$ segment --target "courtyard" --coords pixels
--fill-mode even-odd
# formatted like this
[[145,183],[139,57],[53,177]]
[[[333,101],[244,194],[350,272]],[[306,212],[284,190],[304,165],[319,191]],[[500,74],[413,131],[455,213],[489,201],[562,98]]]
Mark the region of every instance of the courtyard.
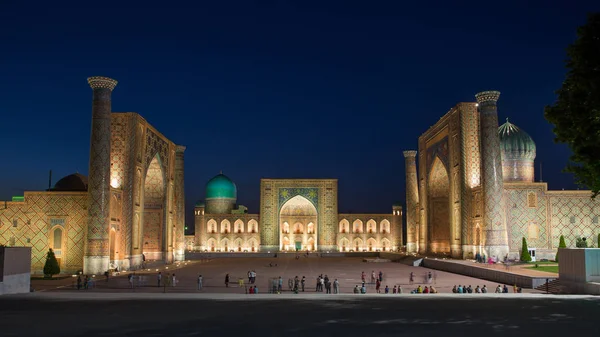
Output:
[[[381,292],[388,286],[391,294],[394,286],[401,286],[405,295],[419,285],[432,285],[441,293],[451,293],[454,285],[471,285],[473,289],[477,286],[487,285],[489,292],[493,292],[498,284],[489,281],[431,269],[390,262],[365,262],[360,257],[317,257],[316,253],[307,258],[302,255],[297,260],[294,254],[281,254],[276,258],[209,258],[197,261],[189,261],[173,265],[150,265],[143,271],[135,272],[134,290],[131,288],[128,278],[129,273],[122,273],[117,277],[112,277],[106,282],[103,275],[95,275],[95,286],[88,292],[187,293],[197,293],[197,278],[200,273],[203,277],[203,288],[201,293],[226,294],[245,294],[248,284],[247,271],[256,271],[256,285],[259,293],[267,293],[272,279],[282,277],[284,293],[289,292],[288,283],[289,279],[306,277],[305,293],[315,294],[316,280],[319,275],[328,276],[332,283],[336,278],[340,284],[340,293],[351,294],[356,285],[361,285],[361,273],[366,272],[367,294],[375,294],[375,284],[371,283],[371,274],[382,272],[383,276]],[[36,291],[74,291],[75,278],[73,277],[55,281],[33,280],[32,285]],[[169,274],[176,274],[177,286],[158,287],[157,276],[159,271],[164,278]],[[225,287],[225,277],[229,273],[230,285]],[[410,285],[409,278],[411,272],[414,273],[414,283]],[[539,293],[539,290],[523,289],[526,293]],[[431,283],[427,283],[427,276],[430,271],[433,277]],[[238,280],[243,278],[244,286],[240,288]],[[514,291],[508,284],[510,294]]]

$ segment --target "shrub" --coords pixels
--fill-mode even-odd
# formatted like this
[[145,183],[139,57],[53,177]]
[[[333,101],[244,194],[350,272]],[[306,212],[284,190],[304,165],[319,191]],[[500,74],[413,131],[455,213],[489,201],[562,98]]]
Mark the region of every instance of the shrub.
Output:
[[579,248],[586,248],[588,247],[587,242],[587,240],[584,236],[583,238],[577,238],[576,241],[576,247]]
[[46,260],[43,271],[45,275],[51,278],[54,275],[60,274],[60,267],[54,253],[52,249],[49,249],[48,253],[47,254]]
[[[560,238],[559,244],[558,248],[566,248],[566,244],[565,242],[564,235],[561,235]],[[555,258],[555,262],[559,262],[559,252],[558,249]]]
[[522,245],[522,251],[520,256],[520,260],[523,262],[530,262],[532,259],[528,251],[528,248],[526,239],[523,236]]

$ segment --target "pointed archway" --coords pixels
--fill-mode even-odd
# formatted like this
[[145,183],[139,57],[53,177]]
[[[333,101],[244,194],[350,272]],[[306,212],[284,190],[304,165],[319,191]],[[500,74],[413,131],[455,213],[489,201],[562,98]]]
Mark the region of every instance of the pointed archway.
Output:
[[448,254],[451,252],[450,247],[451,237],[451,223],[450,219],[451,215],[450,208],[450,182],[448,172],[443,162],[437,156],[433,163],[428,179],[428,224],[427,228],[428,232],[428,243],[429,251],[433,253],[441,253]]
[[142,237],[143,253],[148,260],[162,260],[165,256],[167,235],[166,235],[164,223],[165,199],[165,195],[166,187],[164,173],[160,157],[157,153],[149,164],[145,178],[143,192],[144,207],[143,212]]
[[[317,209],[309,200],[302,196],[297,195],[286,202],[281,208],[279,216],[279,224],[280,229],[279,234],[280,239],[279,242],[280,250],[316,250],[317,234],[318,230],[316,228],[318,217]],[[283,235],[285,234],[288,241],[287,245],[283,243]],[[293,223],[293,226],[288,225]]]

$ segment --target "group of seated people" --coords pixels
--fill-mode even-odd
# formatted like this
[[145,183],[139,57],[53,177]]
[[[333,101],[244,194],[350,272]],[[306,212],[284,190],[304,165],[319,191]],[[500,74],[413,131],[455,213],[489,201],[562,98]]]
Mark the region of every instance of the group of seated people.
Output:
[[258,294],[258,291],[257,286],[250,286],[248,289],[248,294]]
[[[455,285],[452,290],[453,293],[488,293],[488,289],[486,285],[480,288],[478,284],[474,290],[471,285],[467,286],[458,285],[458,287]],[[510,293],[508,288],[505,284],[504,286],[498,285],[495,290],[495,293]],[[522,293],[522,288],[515,285],[514,284],[513,289],[513,293]]]
[[417,294],[426,293],[424,294],[430,293],[434,294],[439,292],[432,286],[427,286],[421,287],[421,285],[418,286],[418,287],[410,292],[412,294]]

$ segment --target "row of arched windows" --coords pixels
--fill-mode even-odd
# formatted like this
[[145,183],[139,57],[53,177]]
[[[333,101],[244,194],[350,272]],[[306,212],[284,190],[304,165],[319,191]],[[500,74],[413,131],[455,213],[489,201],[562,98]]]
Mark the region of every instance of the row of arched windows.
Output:
[[232,226],[230,221],[226,219],[221,221],[220,225],[214,219],[210,219],[207,223],[207,233],[219,233],[223,234],[236,233],[258,233],[258,222],[253,219],[248,221],[247,227],[241,219],[235,221]]
[[[356,219],[352,225],[352,233],[375,233],[390,234],[390,221],[383,219],[378,226],[375,220],[371,219],[366,222],[366,226],[364,226],[362,220]],[[344,219],[339,222],[339,233],[350,233],[350,224],[348,220]]]
[[379,242],[375,238],[370,238],[364,243],[362,239],[358,238],[354,239],[351,243],[347,238],[342,238],[339,243],[339,247],[340,251],[345,252],[354,251],[352,252],[375,251],[388,251],[392,250],[391,243],[388,239],[384,239]]
[[295,223],[290,229],[290,226],[288,222],[284,222],[281,226],[282,233],[287,234],[314,234],[315,232],[315,227],[314,223],[310,222],[305,228],[304,224],[300,223]]

